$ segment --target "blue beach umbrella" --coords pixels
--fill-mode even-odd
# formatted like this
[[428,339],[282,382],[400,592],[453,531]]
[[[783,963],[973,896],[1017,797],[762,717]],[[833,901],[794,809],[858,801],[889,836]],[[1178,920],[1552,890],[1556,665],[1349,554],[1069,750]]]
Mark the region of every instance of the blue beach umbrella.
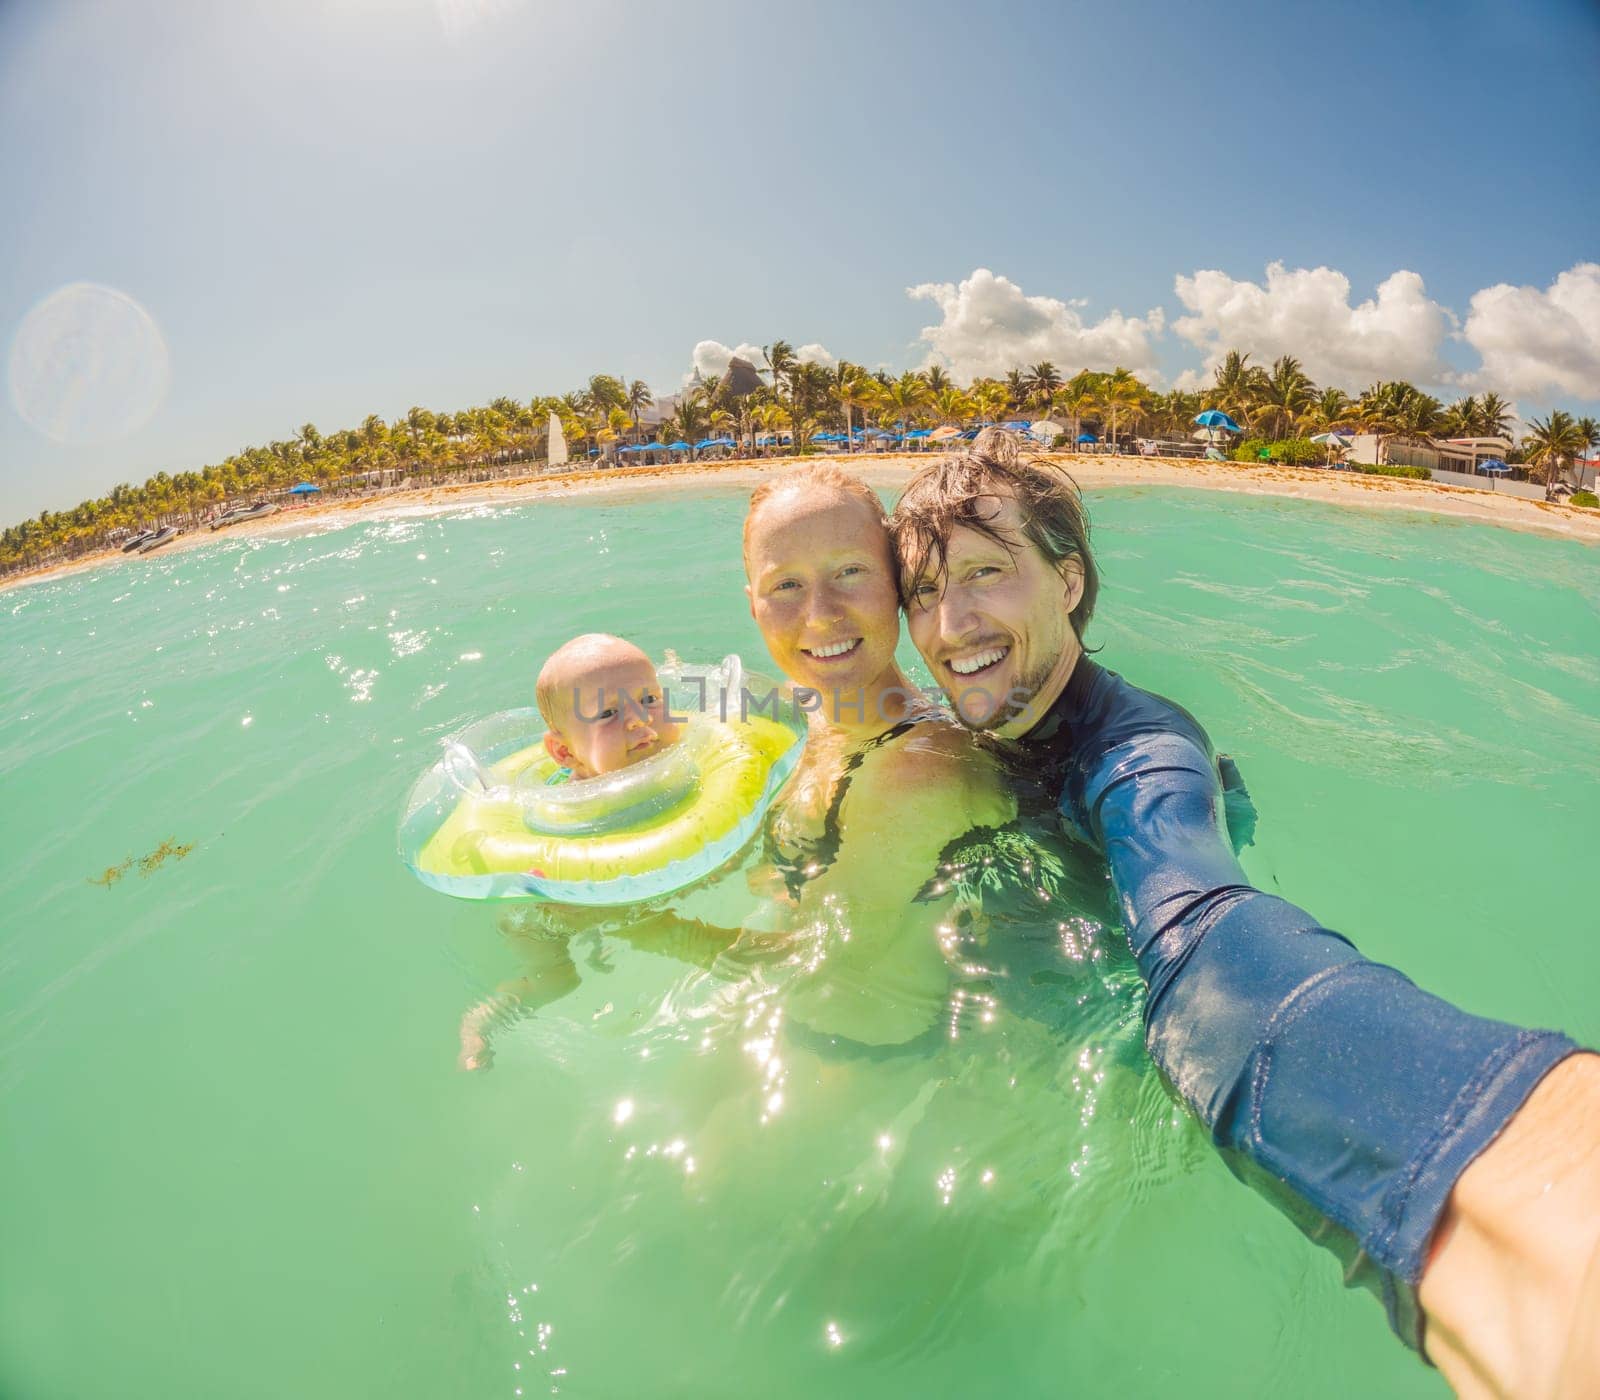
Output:
[[1240,426],[1225,413],[1219,410],[1206,410],[1197,415],[1193,421],[1196,425],[1210,429],[1216,429],[1220,428],[1235,433],[1243,432]]
[[300,495],[304,496],[313,493],[320,492],[322,488],[314,484],[302,481],[290,489],[289,494]]
[[1491,487],[1495,490],[1494,477],[1508,474],[1514,469],[1501,459],[1488,459],[1477,464],[1477,469],[1483,473],[1491,475]]
[[702,439],[694,444],[695,450],[701,450],[713,446],[720,445],[719,441],[715,439]]
[[1095,435],[1087,433],[1081,433],[1077,440],[1079,444],[1094,443],[1098,440]]
[[668,450],[677,451],[687,451],[691,450],[690,446],[687,442],[679,440],[668,445]]

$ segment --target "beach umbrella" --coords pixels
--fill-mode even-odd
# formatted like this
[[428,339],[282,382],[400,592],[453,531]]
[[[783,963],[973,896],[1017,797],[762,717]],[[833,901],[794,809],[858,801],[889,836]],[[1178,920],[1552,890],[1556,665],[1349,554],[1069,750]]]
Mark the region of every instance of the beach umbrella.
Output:
[[960,436],[960,431],[951,425],[945,425],[930,431],[930,440],[941,441]]
[[920,439],[929,437],[932,430],[924,429],[917,429],[909,432],[905,435],[907,439]]
[[702,439],[694,444],[694,450],[701,450],[713,446],[720,445],[717,439]]
[[1331,451],[1349,451],[1351,445],[1351,439],[1347,436],[1333,431],[1329,431],[1313,435],[1309,440],[1314,443],[1323,445]]
[[1193,422],[1207,430],[1207,440],[1214,446],[1216,433],[1219,429],[1239,434],[1243,430],[1225,413],[1218,410],[1206,410],[1195,416]]
[[1060,424],[1052,420],[1046,419],[1033,422],[1030,429],[1033,436],[1042,440],[1052,439],[1065,432],[1065,428]]
[[1092,444],[1098,440],[1093,434],[1085,433],[1081,433],[1076,441],[1080,444]]
[[687,442],[679,440],[668,445],[668,450],[677,451],[687,451],[691,450],[690,446]]
[[1514,469],[1501,459],[1488,459],[1477,464],[1478,471],[1491,475],[1491,490],[1496,489],[1494,479],[1500,475],[1507,475]]
[[314,484],[302,481],[290,489],[289,494],[300,495],[304,496],[313,493],[320,492],[322,488]]

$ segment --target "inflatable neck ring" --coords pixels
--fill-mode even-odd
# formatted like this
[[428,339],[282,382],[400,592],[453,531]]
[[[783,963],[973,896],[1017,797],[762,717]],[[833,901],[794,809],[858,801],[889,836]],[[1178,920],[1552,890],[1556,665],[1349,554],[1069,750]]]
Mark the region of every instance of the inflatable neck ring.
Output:
[[446,742],[441,758],[413,786],[400,823],[400,854],[419,880],[444,893],[467,899],[531,898],[586,905],[620,905],[656,898],[700,881],[744,847],[799,762],[807,733],[803,719],[787,702],[755,708],[777,688],[745,673],[735,655],[712,667],[681,664],[670,656],[658,671],[673,713],[689,717],[678,742],[636,765],[591,779],[573,779],[550,758],[542,743],[543,721],[532,707],[501,712],[468,726]]

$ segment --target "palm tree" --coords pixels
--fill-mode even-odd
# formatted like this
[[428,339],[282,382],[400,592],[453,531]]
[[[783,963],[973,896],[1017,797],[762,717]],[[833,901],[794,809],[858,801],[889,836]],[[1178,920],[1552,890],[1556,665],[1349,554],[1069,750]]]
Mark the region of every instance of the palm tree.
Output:
[[1285,355],[1275,361],[1272,370],[1257,383],[1254,403],[1257,410],[1256,422],[1259,430],[1274,437],[1284,437],[1291,431],[1296,420],[1310,406],[1318,390],[1295,357]]
[[1353,424],[1355,406],[1343,390],[1332,386],[1321,390],[1304,412],[1300,425],[1302,429],[1318,432],[1329,432]]
[[1004,413],[1010,400],[1010,392],[1003,383],[990,379],[974,382],[968,393],[978,420],[996,422]]
[[613,408],[626,408],[629,402],[628,391],[621,380],[613,375],[598,374],[590,377],[588,382],[587,391],[594,407],[607,413]]
[[1234,418],[1243,426],[1249,426],[1251,409],[1266,378],[1264,371],[1249,365],[1249,354],[1230,349],[1214,372],[1214,387],[1205,394],[1208,407],[1222,410]]
[[1062,383],[1062,378],[1053,363],[1047,360],[1029,367],[1026,373],[1025,386],[1026,392],[1043,410],[1047,410],[1052,396]]
[[1012,368],[1005,377],[1005,386],[1008,397],[1008,407],[1014,407],[1019,410],[1026,405],[1029,393],[1027,372],[1020,368]]
[[878,407],[882,418],[897,420],[903,432],[913,426],[916,418],[929,401],[930,392],[926,381],[918,374],[906,373],[880,391]]
[[639,431],[639,421],[642,410],[653,405],[654,401],[651,391],[643,380],[636,380],[627,386],[626,403],[631,415],[633,430],[637,438]]
[[1097,409],[1108,414],[1110,418],[1109,438],[1114,448],[1118,440],[1118,422],[1119,416],[1130,422],[1142,411],[1148,392],[1144,385],[1126,368],[1119,366],[1101,378],[1094,400]]
[[1554,410],[1544,419],[1530,420],[1530,431],[1521,444],[1528,464],[1540,467],[1547,498],[1564,463],[1582,454],[1589,445],[1587,433],[1571,415],[1561,410]]
[[1388,381],[1375,384],[1364,393],[1355,410],[1356,420],[1378,439],[1378,464],[1386,462],[1388,442],[1392,439],[1430,444],[1438,430],[1442,411],[1439,401],[1403,381]]
[[866,412],[875,401],[879,387],[861,368],[842,361],[838,369],[847,373],[836,374],[832,389],[833,397],[844,407],[845,415],[846,443],[850,444],[852,409],[861,409],[864,418]]
[[1491,391],[1485,393],[1478,401],[1476,418],[1473,424],[1473,436],[1496,437],[1509,439],[1511,423],[1513,419],[1511,405],[1498,394]]
[[813,362],[803,362],[794,364],[789,373],[790,395],[789,410],[793,436],[792,441],[793,450],[798,454],[810,428],[820,419],[832,397],[833,377],[828,369]]
[[797,362],[792,346],[786,341],[780,339],[775,341],[769,346],[763,346],[763,355],[771,381],[771,387],[776,391],[782,382],[790,373]]
[[936,395],[942,391],[953,386],[949,376],[943,367],[933,363],[925,369],[922,373],[930,391]]
[[1080,374],[1070,381],[1055,395],[1054,404],[1058,411],[1071,417],[1072,423],[1071,444],[1076,452],[1081,434],[1083,417],[1094,413],[1098,402],[1095,385],[1091,378],[1085,374]]
[[[1580,450],[1580,455],[1586,455],[1600,445],[1600,420],[1589,415],[1577,419],[1577,428],[1583,439],[1583,446]],[[1580,487],[1584,484],[1581,466],[1578,472],[1578,483]]]
[[973,414],[973,403],[971,398],[953,385],[948,384],[931,395],[932,406],[942,425],[964,424]]
[[1477,436],[1481,410],[1478,400],[1473,395],[1450,403],[1441,416],[1439,427],[1440,436],[1447,438],[1464,438]]

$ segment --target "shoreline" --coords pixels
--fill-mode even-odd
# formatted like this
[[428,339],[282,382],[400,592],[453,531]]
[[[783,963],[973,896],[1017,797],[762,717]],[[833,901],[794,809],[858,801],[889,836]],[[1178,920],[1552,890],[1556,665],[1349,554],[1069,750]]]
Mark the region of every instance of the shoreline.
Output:
[[[1152,458],[1048,454],[1050,460],[1066,467],[1083,491],[1128,486],[1196,488],[1350,505],[1358,508],[1411,510],[1600,546],[1600,510],[1545,503],[1462,487],[1323,469]],[[219,538],[270,537],[338,527],[358,519],[427,514],[478,504],[515,504],[540,499],[645,493],[713,484],[744,488],[800,462],[835,461],[857,472],[875,488],[893,490],[903,486],[912,472],[939,454],[928,453],[761,459],[567,472],[496,483],[467,483],[388,492],[289,510],[232,527],[226,532],[190,531],[159,552],[164,556],[221,542]],[[146,556],[124,554],[113,548],[0,580],[0,592],[33,583],[45,582],[120,562],[136,563]]]

